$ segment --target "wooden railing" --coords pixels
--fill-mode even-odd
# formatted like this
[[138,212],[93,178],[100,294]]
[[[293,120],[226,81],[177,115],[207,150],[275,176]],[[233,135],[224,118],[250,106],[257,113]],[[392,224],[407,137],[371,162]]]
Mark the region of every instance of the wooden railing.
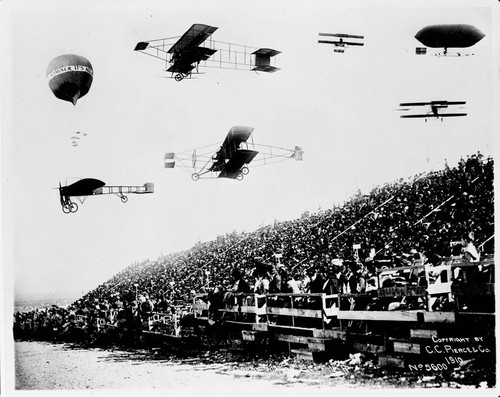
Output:
[[[366,293],[361,293],[326,295],[321,293],[301,294],[278,293],[261,295],[257,294],[231,294],[219,311],[223,320],[241,322],[249,324],[259,324],[258,328],[270,326],[310,327],[318,329],[331,328],[333,323],[342,320],[452,322],[456,313],[461,313],[467,305],[469,313],[494,314],[494,259],[489,258],[477,263],[466,262],[458,258],[446,258],[437,266],[418,264],[411,266],[383,269],[377,271],[377,279],[381,281],[390,274],[403,277],[407,285],[397,284],[387,288],[378,287]],[[176,336],[180,335],[180,319],[187,314],[196,319],[209,319],[210,305],[207,294],[196,294],[191,305],[176,308],[170,313],[154,312],[141,316],[142,329],[149,332],[158,332]],[[91,326],[103,331],[109,328],[121,328],[125,320],[119,319],[118,310],[99,311]],[[75,328],[86,329],[90,318],[89,314],[84,310],[76,314],[72,322]],[[374,298],[378,298],[378,302],[397,302],[406,298],[406,305],[391,311],[387,305],[373,306]],[[26,319],[19,324],[20,328],[40,327],[37,321]],[[436,311],[438,299],[447,300],[455,305]],[[457,282],[457,277],[476,277],[479,283]]]

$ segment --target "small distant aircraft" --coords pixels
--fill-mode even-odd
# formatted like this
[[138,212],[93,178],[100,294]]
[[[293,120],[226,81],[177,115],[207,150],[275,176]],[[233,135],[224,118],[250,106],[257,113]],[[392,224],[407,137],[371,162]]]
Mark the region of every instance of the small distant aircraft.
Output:
[[[197,150],[177,154],[173,153],[166,153],[164,157],[165,163],[165,168],[173,168],[178,163],[183,168],[192,173],[191,176],[195,182],[201,178],[206,179],[217,177],[241,180],[249,173],[248,164],[252,162],[257,165],[265,165],[289,159],[294,159],[298,161],[302,161],[303,151],[301,147],[296,146],[295,149],[288,149],[272,146],[254,144],[252,138],[252,142],[248,142],[254,128],[242,126],[234,126],[230,130],[222,144],[217,148],[218,144],[210,145]],[[199,154],[199,150],[205,151]],[[254,149],[258,147],[259,151]]]
[[[243,45],[215,41],[210,37],[218,28],[202,24],[194,24],[181,36],[151,40],[137,43],[134,51],[138,51],[162,60],[166,62],[166,71],[171,72],[174,79],[180,81],[187,77],[191,77],[193,73],[198,74],[200,62],[205,67],[213,67],[225,69],[232,69],[268,72],[274,72],[280,69],[271,65],[271,59],[281,52],[267,48],[258,49]],[[175,43],[172,39],[178,39]],[[217,56],[213,57],[217,52]]]
[[338,37],[339,39],[335,41],[327,40],[318,40],[318,43],[333,44],[335,47],[333,52],[343,53],[345,52],[345,48],[349,46],[363,46],[364,43],[357,41],[344,41],[345,38],[349,39],[353,39],[357,40],[364,39],[364,36],[358,35],[352,35],[340,33],[319,33],[320,36]]
[[[468,113],[442,113],[441,110],[446,109],[450,106],[460,105],[464,105],[467,103],[464,101],[450,101],[443,100],[439,101],[421,102],[416,102],[400,103],[400,107],[422,107],[429,106],[431,110],[426,113],[416,114],[404,114],[399,117],[404,118],[424,118],[427,123],[427,118],[434,118],[443,120],[443,118],[448,117],[455,117],[466,116]],[[408,108],[403,108],[399,111],[406,111],[411,110]]]
[[124,194],[137,193],[135,194],[154,193],[154,183],[146,183],[142,186],[106,186],[104,182],[97,179],[89,178],[84,178],[70,185],[64,186],[59,185],[60,203],[64,213],[73,213],[78,210],[78,206],[75,202],[71,201],[71,197],[75,197],[83,204],[87,196],[107,194],[115,194],[120,198],[123,203],[127,203],[128,197]]
[[467,48],[473,46],[483,38],[485,34],[475,27],[471,25],[463,24],[445,24],[441,25],[432,25],[422,28],[414,37],[426,47],[416,47],[416,55],[423,55],[427,54],[427,47],[434,48],[443,48],[443,51],[433,55],[442,56],[464,56],[473,55],[472,53],[454,52],[449,52],[448,48]]

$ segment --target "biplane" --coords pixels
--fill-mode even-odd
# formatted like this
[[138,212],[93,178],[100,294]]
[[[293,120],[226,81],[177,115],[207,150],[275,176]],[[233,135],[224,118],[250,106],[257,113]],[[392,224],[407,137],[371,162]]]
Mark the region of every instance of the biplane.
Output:
[[[318,43],[329,44],[334,44],[334,52],[343,53],[348,46],[362,46],[365,44],[360,41],[355,41],[364,39],[364,36],[360,35],[352,35],[340,33],[319,33],[319,36],[323,36],[334,37],[339,38],[334,40],[318,40]],[[346,41],[343,39],[350,39],[350,41]]]
[[302,161],[304,152],[301,147],[295,146],[294,150],[274,146],[254,144],[251,134],[255,128],[243,126],[232,127],[221,145],[216,144],[178,154],[170,152],[164,155],[165,168],[174,168],[176,164],[191,173],[191,177],[195,181],[200,179],[219,178],[225,178],[241,180],[250,172],[248,166],[251,162],[254,166],[270,164],[293,158],[297,161]]
[[416,47],[416,55],[427,55],[427,47],[434,48],[442,48],[444,51],[435,53],[436,56],[463,56],[474,55],[471,53],[467,53],[455,51],[451,52],[448,51],[449,48],[467,48],[473,46],[483,38],[485,34],[475,27],[471,25],[463,24],[444,24],[440,25],[433,25],[427,26],[420,30],[414,37],[426,47]]
[[202,24],[194,24],[181,36],[138,42],[134,50],[164,61],[166,65],[166,69],[176,81],[180,81],[195,74],[199,74],[199,66],[229,69],[248,70],[258,72],[274,72],[280,69],[271,64],[271,59],[281,52],[267,48],[255,48],[243,45],[216,41],[210,37],[218,28]]
[[139,194],[150,193],[154,192],[154,183],[146,183],[142,186],[106,186],[105,182],[91,178],[84,178],[70,185],[64,186],[59,185],[60,202],[63,213],[73,213],[78,210],[78,206],[76,202],[71,201],[71,197],[76,197],[82,204],[88,196],[108,194],[116,194],[124,204],[129,200],[126,194],[134,193]]
[[425,113],[413,114],[404,114],[399,117],[404,118],[424,118],[427,123],[427,118],[432,118],[441,119],[442,122],[445,117],[455,117],[466,116],[468,113],[458,112],[454,113],[450,112],[442,112],[443,109],[446,109],[450,106],[460,105],[464,105],[467,103],[464,101],[450,101],[442,100],[440,101],[420,102],[416,102],[400,103],[400,105],[398,106],[405,107],[398,110],[403,111],[407,111],[411,109],[407,107],[430,107],[429,111]]

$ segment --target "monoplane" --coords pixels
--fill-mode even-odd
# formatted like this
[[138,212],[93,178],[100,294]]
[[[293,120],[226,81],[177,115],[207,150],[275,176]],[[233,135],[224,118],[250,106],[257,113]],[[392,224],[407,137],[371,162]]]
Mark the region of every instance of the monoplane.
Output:
[[142,186],[106,186],[105,182],[91,178],[84,178],[70,185],[64,186],[59,185],[60,203],[64,213],[73,213],[78,210],[78,206],[76,202],[71,201],[71,197],[76,197],[82,204],[88,196],[108,194],[116,194],[124,204],[129,200],[126,194],[134,193],[139,194],[150,193],[154,192],[154,183],[146,183]]
[[430,107],[429,111],[424,113],[410,114],[404,114],[399,117],[404,118],[424,118],[427,123],[427,118],[432,118],[441,119],[442,122],[445,117],[455,117],[466,116],[468,113],[458,112],[455,113],[451,112],[442,112],[443,109],[448,109],[449,106],[464,105],[467,103],[464,101],[455,101],[437,100],[439,101],[421,102],[416,102],[400,103],[401,108],[400,111],[408,111],[412,107]]
[[218,28],[202,24],[194,24],[181,36],[144,41],[137,43],[135,50],[159,59],[165,62],[167,72],[171,72],[171,76],[178,82],[199,72],[199,66],[229,69],[248,70],[258,72],[274,72],[280,69],[275,66],[271,65],[271,59],[281,52],[267,48],[255,48],[244,45],[215,41],[211,36]]
[[475,27],[471,25],[463,24],[444,24],[440,25],[433,25],[427,26],[420,30],[414,37],[425,46],[416,48],[416,54],[421,55],[427,54],[427,47],[434,48],[442,48],[443,52],[438,52],[433,55],[440,56],[463,56],[474,55],[470,53],[455,51],[449,53],[448,48],[467,48],[473,46],[483,38],[485,34]]
[[255,128],[242,126],[234,126],[230,130],[222,144],[216,144],[178,154],[170,152],[164,155],[165,168],[174,168],[176,164],[190,172],[193,180],[216,178],[225,178],[241,180],[249,173],[248,164],[252,162],[255,166],[270,164],[289,159],[302,160],[303,156],[303,148],[296,146],[293,150],[274,146],[254,144],[251,134]]
[[[354,35],[339,33],[319,33],[319,36],[337,37],[339,39],[331,40],[318,40],[318,43],[330,44],[334,44],[334,52],[343,53],[348,46],[362,46],[365,44],[360,41],[354,41],[356,40],[360,40],[364,39],[364,36],[358,35]],[[346,41],[343,39],[350,39],[350,41]]]

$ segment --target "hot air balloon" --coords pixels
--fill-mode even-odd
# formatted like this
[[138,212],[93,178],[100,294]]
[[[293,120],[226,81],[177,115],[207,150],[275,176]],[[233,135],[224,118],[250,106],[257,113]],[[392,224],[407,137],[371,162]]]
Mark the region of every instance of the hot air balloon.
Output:
[[93,77],[93,71],[91,63],[85,58],[81,56],[73,54],[67,54],[56,57],[52,60],[48,66],[47,71],[47,76],[49,87],[57,98],[71,102],[76,105],[77,100],[87,94],[92,83]]

